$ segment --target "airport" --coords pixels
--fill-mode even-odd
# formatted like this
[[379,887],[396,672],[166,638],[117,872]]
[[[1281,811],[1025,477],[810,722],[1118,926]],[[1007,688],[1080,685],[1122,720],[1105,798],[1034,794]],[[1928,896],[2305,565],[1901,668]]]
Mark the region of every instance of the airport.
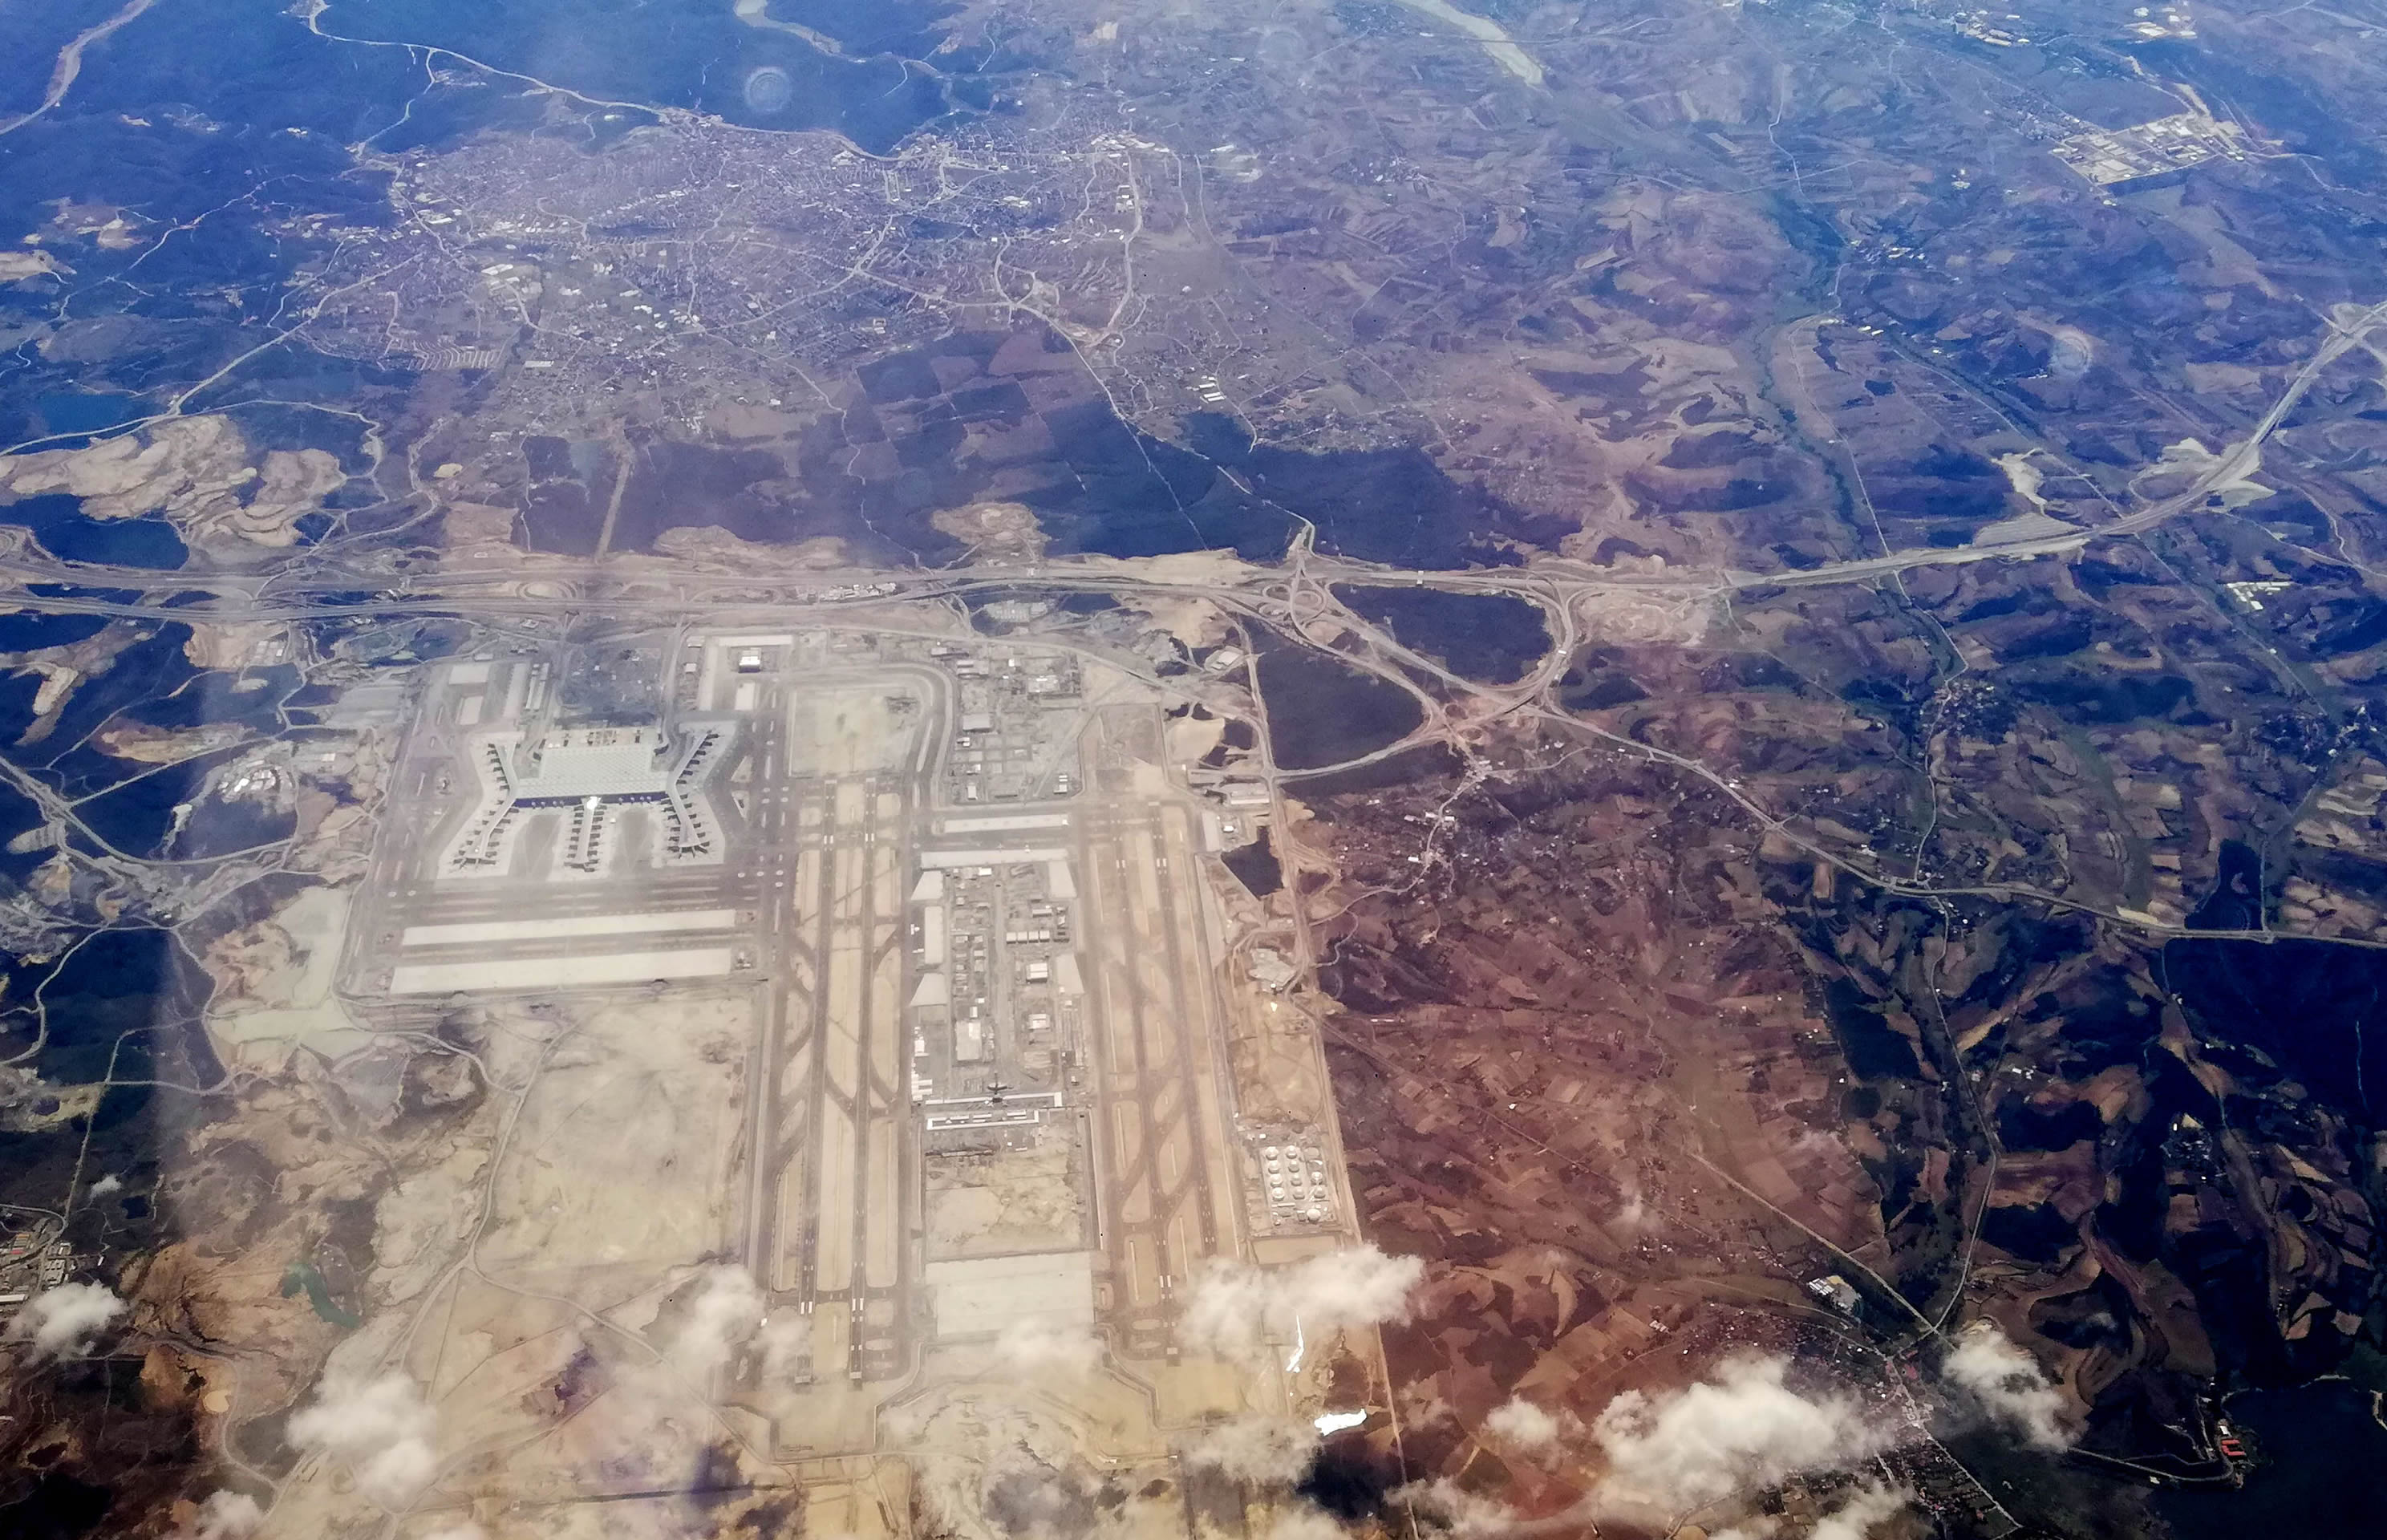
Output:
[[[764,1291],[771,1351],[743,1354],[712,1392],[753,1442],[835,1487],[841,1462],[887,1451],[886,1421],[900,1407],[914,1424],[1002,1377],[996,1344],[1025,1329],[1098,1339],[1104,1371],[1050,1413],[1115,1460],[1163,1459],[1182,1430],[1222,1416],[1314,1414],[1323,1382],[1254,1383],[1229,1365],[1181,1354],[1173,1330],[1181,1290],[1212,1260],[1282,1264],[1348,1244],[1357,1236],[1329,1103],[1287,1116],[1279,1094],[1244,1117],[1229,1043],[1266,1012],[1280,1053],[1317,1054],[1314,1036],[1286,1038],[1270,981],[1231,970],[1224,844],[1266,814],[1170,764],[1162,693],[1110,661],[1046,644],[825,629],[680,633],[621,650],[652,688],[623,688],[594,715],[570,699],[564,649],[453,661],[436,672],[401,759],[375,880],[351,927],[346,987],[388,1023],[431,1025],[460,1006],[569,1009],[603,1001],[658,1048],[679,1021],[727,1022],[745,1061],[709,1071],[739,1105],[717,1130],[691,1113],[644,1159],[717,1172],[652,1201],[698,1207],[718,1232],[699,1253],[740,1263]],[[575,1298],[638,1286],[632,1273],[687,1266],[686,1235],[641,1258],[634,1240],[542,1260],[541,1286]],[[1323,1087],[1322,1066],[1264,1077]]]

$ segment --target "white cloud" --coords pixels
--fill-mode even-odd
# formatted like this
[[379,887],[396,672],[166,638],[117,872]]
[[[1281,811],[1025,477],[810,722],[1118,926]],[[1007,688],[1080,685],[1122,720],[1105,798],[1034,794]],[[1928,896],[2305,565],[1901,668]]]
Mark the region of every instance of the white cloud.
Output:
[[1267,1540],[1350,1540],[1349,1533],[1331,1515],[1308,1503],[1294,1503],[1286,1506],[1276,1514],[1267,1533]]
[[423,1537],[423,1540],[486,1540],[486,1533],[476,1523],[468,1521],[461,1523],[441,1528]]
[[615,1477],[662,1483],[677,1478],[673,1471],[696,1457],[697,1443],[706,1436],[714,1380],[749,1344],[756,1344],[764,1374],[773,1384],[792,1385],[803,1363],[810,1343],[809,1321],[791,1313],[765,1321],[766,1296],[742,1266],[718,1265],[706,1267],[683,1281],[644,1333],[656,1357],[619,1364],[609,1374],[603,1399],[609,1433],[621,1447]]
[[1051,1375],[1069,1380],[1082,1380],[1093,1373],[1101,1362],[1101,1344],[1090,1331],[1081,1326],[1065,1326],[1033,1317],[1016,1320],[1001,1333],[995,1344],[998,1357],[1011,1371],[1031,1379]]
[[1565,1427],[1560,1418],[1521,1396],[1514,1396],[1487,1414],[1484,1425],[1485,1432],[1501,1441],[1523,1449],[1536,1450],[1548,1448],[1558,1441]]
[[1302,1479],[1314,1458],[1320,1439],[1313,1424],[1295,1420],[1252,1415],[1219,1423],[1204,1431],[1182,1450],[1188,1464],[1218,1470],[1231,1479],[1251,1485],[1289,1487]]
[[1804,1395],[1786,1385],[1787,1361],[1773,1357],[1741,1357],[1719,1365],[1711,1380],[1652,1399],[1637,1390],[1621,1394],[1603,1410],[1591,1430],[1609,1458],[1610,1471],[1599,1495],[1604,1506],[1644,1505],[1662,1513],[1680,1513],[1742,1493],[1761,1490],[1796,1473],[1844,1467],[1888,1445],[1889,1440],[1850,1395]]
[[1392,1499],[1431,1518],[1461,1540],[1487,1540],[1514,1535],[1536,1527],[1522,1520],[1514,1511],[1496,1500],[1464,1490],[1446,1478],[1438,1478],[1428,1483],[1414,1483],[1395,1490]]
[[245,1540],[261,1525],[264,1514],[256,1500],[246,1494],[228,1490],[220,1490],[213,1493],[199,1505],[193,1528],[187,1532],[190,1540]]
[[24,1304],[8,1327],[8,1340],[28,1342],[36,1360],[81,1355],[88,1351],[98,1335],[128,1307],[106,1284],[78,1281],[63,1283],[36,1294]]
[[107,1173],[92,1183],[86,1193],[89,1197],[95,1199],[105,1197],[121,1191],[123,1184],[118,1177]]
[[1876,1528],[1905,1508],[1908,1494],[1878,1483],[1869,1482],[1853,1492],[1843,1505],[1822,1518],[1809,1534],[1808,1540],[1866,1540]]
[[1390,1256],[1370,1244],[1317,1256],[1287,1268],[1269,1269],[1216,1259],[1195,1279],[1178,1326],[1181,1342],[1189,1348],[1246,1364],[1262,1364],[1269,1357],[1269,1337],[1291,1338],[1297,1327],[1307,1341],[1322,1340],[1338,1331],[1407,1319],[1409,1296],[1423,1274],[1419,1258]]
[[2064,1423],[2065,1396],[2028,1353],[2014,1343],[1993,1323],[1983,1321],[1963,1332],[1941,1367],[1946,1378],[1972,1395],[1993,1418],[2015,1427],[2036,1446],[2052,1451],[2068,1447],[2075,1437]]
[[701,1382],[727,1363],[737,1349],[753,1337],[762,1321],[766,1300],[744,1268],[720,1265],[708,1270],[667,1355],[675,1369],[690,1379]]
[[1397,1393],[1402,1403],[1401,1419],[1408,1427],[1428,1428],[1456,1420],[1456,1410],[1441,1395],[1415,1387],[1407,1387]]
[[395,1371],[373,1380],[335,1372],[318,1387],[316,1403],[289,1418],[287,1434],[301,1448],[323,1452],[349,1466],[360,1491],[388,1508],[410,1504],[436,1473],[437,1458],[432,1443],[436,1416],[408,1375]]
[[799,1315],[785,1314],[761,1324],[755,1338],[761,1345],[763,1375],[768,1383],[791,1387],[804,1369],[812,1341],[811,1322]]

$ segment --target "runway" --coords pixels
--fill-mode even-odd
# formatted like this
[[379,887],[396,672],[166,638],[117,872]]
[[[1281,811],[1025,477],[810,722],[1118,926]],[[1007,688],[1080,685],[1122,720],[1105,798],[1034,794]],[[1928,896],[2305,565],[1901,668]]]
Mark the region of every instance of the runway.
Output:
[[1219,1027],[1215,985],[1207,974],[1199,905],[1181,901],[1177,887],[1194,873],[1195,839],[1188,809],[1174,802],[1120,800],[1085,820],[1080,872],[1089,911],[1087,978],[1092,1010],[1098,1087],[1093,1119],[1103,1186],[1104,1239],[1124,1325],[1147,1333],[1166,1324],[1174,1294],[1206,1258],[1236,1251],[1238,1213],[1215,1045]]
[[[531,741],[512,703],[488,723],[430,701],[395,773],[402,798],[376,862],[373,910],[348,965],[358,986],[432,1011],[441,991],[552,993],[558,1005],[634,991],[662,1023],[683,974],[745,990],[753,1013],[718,1255],[739,1259],[761,1287],[789,1358],[772,1418],[790,1447],[814,1448],[827,1428],[866,1428],[870,1399],[909,1376],[940,1344],[999,1331],[1007,1314],[1101,1321],[1115,1350],[1156,1363],[1169,1347],[1181,1292],[1209,1259],[1246,1255],[1244,1180],[1224,1059],[1225,1008],[1205,869],[1203,804],[1163,770],[1154,707],[1089,710],[1051,663],[915,641],[903,652],[766,636],[762,667],[732,666],[721,642],[666,647],[667,667],[699,662],[677,696],[705,722],[735,721],[736,746],[706,785],[723,836],[718,860],[658,865],[631,809],[601,875],[560,875],[547,811],[522,826],[505,871],[463,876],[437,865],[486,788],[467,773],[496,731]],[[1030,1238],[1007,1249],[931,1229],[926,1182],[934,1160],[943,1214]],[[1028,1218],[1003,1218],[1021,1190],[992,1168],[1008,1159],[1056,1184]]]

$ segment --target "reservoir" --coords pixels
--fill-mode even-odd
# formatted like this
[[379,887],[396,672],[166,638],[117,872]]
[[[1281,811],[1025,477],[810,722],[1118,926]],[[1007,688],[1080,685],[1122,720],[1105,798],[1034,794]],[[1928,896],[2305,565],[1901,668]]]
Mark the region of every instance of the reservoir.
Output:
[[2156,1495],[2153,1505],[2179,1540],[2240,1540],[2257,1535],[2376,1534],[2381,1513],[2387,1510],[2387,1426],[2381,1425],[2377,1394],[2343,1380],[2329,1380],[2292,1389],[2252,1391],[2229,1397],[2227,1413],[2251,1436],[2255,1462],[2242,1487],[2229,1490],[2166,1490]]

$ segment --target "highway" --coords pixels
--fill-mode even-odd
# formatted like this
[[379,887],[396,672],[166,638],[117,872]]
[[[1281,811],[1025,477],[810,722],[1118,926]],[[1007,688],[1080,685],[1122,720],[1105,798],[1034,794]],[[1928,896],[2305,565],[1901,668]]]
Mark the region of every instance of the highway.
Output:
[[[792,574],[703,573],[664,559],[613,555],[599,559],[525,553],[486,571],[403,565],[393,552],[352,559],[339,550],[301,550],[282,566],[251,573],[170,572],[63,562],[47,556],[23,529],[0,530],[0,581],[113,591],[19,596],[20,605],[57,612],[141,615],[188,621],[463,614],[492,622],[549,623],[603,616],[731,624],[748,616],[835,624],[836,612],[904,601],[954,600],[1029,586],[1043,589],[1206,599],[1250,617],[1292,621],[1337,584],[1412,586],[1520,597],[1558,616],[1596,610],[1604,598],[1673,596],[1695,602],[1757,588],[1864,583],[1914,569],[2061,554],[2099,541],[2129,538],[2205,506],[2208,498],[2259,470],[2262,448],[2330,364],[2387,325],[2387,303],[2337,323],[2260,419],[2181,490],[2091,529],[1983,546],[1911,549],[1793,572],[1758,573],[1728,569],[1622,572],[1563,557],[1539,553],[1517,567],[1445,571],[1393,567],[1316,551],[1313,528],[1301,521],[1282,562],[1256,563],[1221,552],[1138,560],[1089,556],[1053,558],[981,575],[906,568],[842,568]],[[1212,575],[1177,576],[1191,561]]]

